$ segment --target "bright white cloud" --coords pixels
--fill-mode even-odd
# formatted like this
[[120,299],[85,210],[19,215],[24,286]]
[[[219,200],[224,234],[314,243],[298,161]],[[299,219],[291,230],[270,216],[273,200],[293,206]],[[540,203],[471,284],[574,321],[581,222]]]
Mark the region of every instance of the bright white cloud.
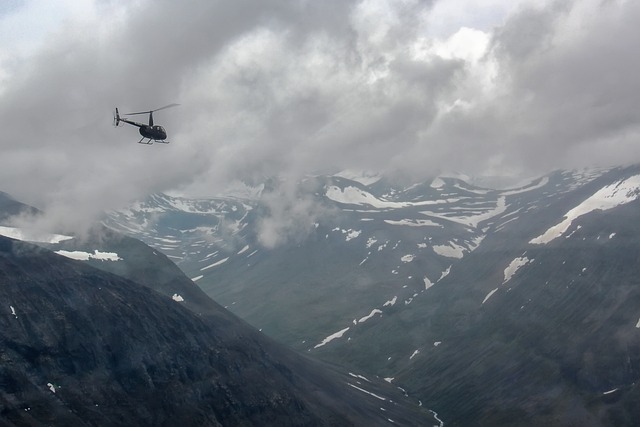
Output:
[[447,39],[461,28],[469,28],[485,32],[491,32],[495,27],[503,25],[512,14],[523,7],[543,7],[549,4],[552,0],[514,0],[510,1],[500,0],[439,0],[426,16],[426,34],[436,39]]

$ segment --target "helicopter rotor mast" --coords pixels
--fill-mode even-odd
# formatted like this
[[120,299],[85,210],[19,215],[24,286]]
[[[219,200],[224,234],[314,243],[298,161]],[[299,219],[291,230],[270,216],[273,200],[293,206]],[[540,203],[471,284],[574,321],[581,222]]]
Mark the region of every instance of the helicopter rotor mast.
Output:
[[180,105],[180,104],[173,103],[168,105],[152,110],[140,112],[129,113],[123,114],[126,115],[134,115],[149,114],[149,126],[153,126],[153,112],[162,110]]

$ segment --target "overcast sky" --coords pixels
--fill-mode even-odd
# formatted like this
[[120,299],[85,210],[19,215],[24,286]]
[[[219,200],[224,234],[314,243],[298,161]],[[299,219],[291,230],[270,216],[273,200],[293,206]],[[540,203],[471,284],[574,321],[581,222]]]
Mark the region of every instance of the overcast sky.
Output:
[[[0,4],[0,189],[69,220],[71,212],[88,216],[156,191],[170,191],[203,196],[215,194],[235,179],[256,180],[278,174],[295,177],[311,172],[348,168],[388,172],[401,171],[417,180],[454,171],[470,175],[541,174],[554,169],[627,164],[640,161],[640,2],[633,0],[353,0],[228,0],[222,1],[4,0]],[[155,120],[168,130],[170,145],[139,146],[137,127],[112,128],[112,108],[119,106],[121,112],[151,109],[175,102],[181,106],[156,113]]]

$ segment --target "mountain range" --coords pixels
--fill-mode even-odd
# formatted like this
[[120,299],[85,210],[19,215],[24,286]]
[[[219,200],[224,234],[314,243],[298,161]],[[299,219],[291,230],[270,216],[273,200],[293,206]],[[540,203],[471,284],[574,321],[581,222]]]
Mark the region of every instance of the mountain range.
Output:
[[[169,307],[182,307],[199,321],[213,318],[213,337],[224,348],[247,344],[248,366],[271,354],[266,371],[277,374],[286,367],[293,373],[272,379],[263,371],[256,377],[235,377],[234,385],[247,381],[290,392],[304,401],[291,405],[317,411],[290,414],[291,407],[270,407],[257,411],[286,413],[291,425],[354,424],[445,425],[449,426],[564,425],[596,426],[633,425],[640,416],[640,288],[638,283],[640,167],[558,171],[506,188],[487,188],[464,176],[442,176],[414,184],[375,175],[348,173],[310,176],[295,182],[274,179],[217,197],[199,199],[155,194],[124,209],[106,213],[103,224],[83,239],[53,233],[37,235],[4,222],[0,234],[38,243],[40,247],[100,271],[160,294]],[[352,412],[333,399],[312,405],[319,389],[342,402],[364,397],[375,400]],[[259,421],[252,404],[221,424]],[[13,213],[24,210],[4,194],[0,206]],[[236,340],[219,332],[230,323],[239,325]],[[239,402],[257,401],[244,387],[234,395]],[[393,416],[375,402],[401,402]],[[355,396],[342,395],[344,385]],[[175,330],[172,320],[163,328]],[[295,350],[288,351],[270,338]],[[147,418],[140,423],[159,424]],[[184,390],[194,386],[185,380]]]
[[315,358],[385,379],[435,411],[447,426],[502,425],[632,425],[639,419],[640,333],[640,288],[638,284],[640,167],[557,171],[509,188],[484,188],[461,176],[443,176],[417,183],[405,183],[379,176],[348,173],[312,176],[298,182],[270,180],[242,197],[233,194],[203,200],[157,194],[104,217],[104,225],[135,237],[167,255],[209,296],[269,336]]
[[[98,225],[82,237],[26,229],[4,224],[0,229],[0,297],[4,302],[0,316],[0,426],[27,425],[211,425],[273,426],[332,425],[439,425],[436,416],[396,387],[379,378],[366,376],[304,357],[273,341],[214,302],[162,253],[133,238]],[[0,202],[10,213],[34,211],[2,193]]]

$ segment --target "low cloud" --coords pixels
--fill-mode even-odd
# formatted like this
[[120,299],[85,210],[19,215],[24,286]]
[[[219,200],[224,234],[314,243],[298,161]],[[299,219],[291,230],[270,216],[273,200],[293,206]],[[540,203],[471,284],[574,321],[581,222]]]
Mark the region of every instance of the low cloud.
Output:
[[319,183],[311,180],[301,187],[295,179],[286,179],[274,183],[261,197],[262,207],[265,211],[258,222],[257,235],[259,243],[269,249],[285,243],[296,243],[301,242],[317,227],[320,222],[333,214],[332,209],[322,204],[318,198],[314,198],[315,191],[310,191],[309,184],[320,191]]

